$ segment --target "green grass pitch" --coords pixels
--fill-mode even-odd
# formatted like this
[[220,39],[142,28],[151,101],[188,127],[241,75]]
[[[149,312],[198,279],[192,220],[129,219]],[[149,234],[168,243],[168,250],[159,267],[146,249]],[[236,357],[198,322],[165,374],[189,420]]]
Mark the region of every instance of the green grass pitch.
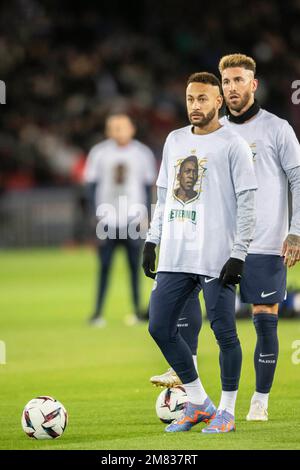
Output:
[[[149,376],[166,370],[164,359],[148,333],[146,324],[129,327],[124,325],[124,317],[131,309],[128,274],[123,252],[118,253],[113,266],[112,281],[105,308],[108,325],[102,329],[93,329],[87,326],[86,319],[91,310],[97,265],[92,249],[67,250],[44,250],[12,251],[0,252],[0,340],[5,341],[7,358],[6,365],[0,365],[0,449],[95,449],[118,450],[133,449],[174,450],[237,449],[300,449],[300,366],[292,363],[292,342],[300,338],[300,321],[281,321],[280,326],[280,356],[269,408],[269,423],[247,423],[245,419],[254,383],[254,374],[252,361],[255,337],[251,321],[239,321],[238,328],[243,350],[243,369],[237,405],[237,432],[219,436],[203,436],[200,424],[187,434],[164,434],[164,425],[157,420],[154,407],[159,390],[150,385]],[[51,441],[37,441],[29,439],[22,431],[20,421],[23,406],[36,395],[52,395],[64,404],[69,414],[69,424],[64,435],[59,439]],[[205,321],[200,337],[199,350],[199,367],[203,383],[213,400],[218,403],[220,390],[217,346],[209,327]],[[152,282],[143,277],[143,304],[147,305]],[[290,270],[289,281],[300,287],[300,266]]]

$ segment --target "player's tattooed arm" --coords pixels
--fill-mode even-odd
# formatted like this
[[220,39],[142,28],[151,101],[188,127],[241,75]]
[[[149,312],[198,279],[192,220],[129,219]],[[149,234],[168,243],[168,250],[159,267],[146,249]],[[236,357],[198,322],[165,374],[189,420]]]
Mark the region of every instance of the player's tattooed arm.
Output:
[[300,259],[300,236],[292,234],[289,234],[285,240],[283,244],[282,252],[281,255],[284,256],[284,263],[289,267],[291,267],[295,265]]
[[286,171],[292,195],[292,209],[293,207],[291,224],[289,234],[285,240],[283,244],[282,251],[282,256],[284,256],[284,263],[289,267],[294,266],[300,259],[300,166]]

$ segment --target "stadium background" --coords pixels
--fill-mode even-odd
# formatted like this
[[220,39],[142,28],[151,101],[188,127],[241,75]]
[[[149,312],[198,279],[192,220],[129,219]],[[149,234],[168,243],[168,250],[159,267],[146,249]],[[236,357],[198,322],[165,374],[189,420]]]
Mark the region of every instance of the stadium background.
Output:
[[[87,216],[85,195],[81,180],[85,158],[90,147],[103,138],[104,117],[111,111],[127,111],[137,122],[138,137],[152,148],[159,164],[163,142],[169,131],[186,124],[184,89],[186,77],[194,71],[207,70],[217,73],[218,59],[222,54],[241,51],[256,58],[260,83],[258,100],[267,109],[290,121],[300,138],[300,107],[291,102],[291,83],[300,77],[300,4],[299,0],[243,2],[232,0],[219,4],[196,2],[153,1],[127,2],[13,0],[0,6],[0,79],[6,83],[7,103],[1,106],[0,123],[0,339],[6,345],[6,364],[0,366],[1,395],[0,408],[1,439],[0,448],[194,449],[205,448],[300,448],[299,431],[299,366],[292,362],[293,342],[300,339],[299,319],[281,322],[281,353],[270,411],[271,419],[264,427],[244,422],[253,381],[252,360],[254,333],[249,320],[239,321],[239,330],[244,352],[243,375],[239,397],[238,434],[225,440],[202,440],[193,432],[183,437],[162,438],[162,429],[153,412],[157,392],[148,385],[149,375],[164,370],[165,364],[143,325],[127,328],[123,323],[124,315],[131,310],[127,270],[122,251],[116,257],[110,291],[105,310],[109,325],[104,330],[91,330],[84,324],[92,303],[96,265],[92,245],[94,235]],[[31,442],[23,436],[19,423],[21,410],[26,402],[37,394],[54,395],[64,403],[70,413],[69,429],[61,440],[48,443]],[[200,370],[212,390],[212,397],[218,397],[217,348],[206,323],[201,334],[200,353]],[[300,289],[299,266],[289,271],[289,285]],[[151,288],[151,280],[142,278],[143,303],[146,308]],[[284,408],[284,416],[276,412]],[[283,392],[288,392],[288,403]]]

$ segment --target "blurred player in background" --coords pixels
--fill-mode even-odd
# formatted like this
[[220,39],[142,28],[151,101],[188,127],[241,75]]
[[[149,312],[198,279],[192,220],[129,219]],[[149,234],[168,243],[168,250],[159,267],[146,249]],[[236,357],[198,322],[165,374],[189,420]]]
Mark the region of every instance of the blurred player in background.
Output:
[[[182,432],[201,422],[210,423],[202,432],[209,433],[223,433],[235,430],[235,407],[242,360],[242,354],[235,323],[235,285],[240,282],[245,258],[255,224],[255,197],[256,184],[250,148],[243,139],[219,123],[218,114],[223,102],[220,82],[214,75],[205,72],[192,75],[188,80],[186,92],[187,111],[191,125],[174,131],[168,136],[164,148],[162,162],[157,182],[158,190],[158,201],[146,242],[143,255],[143,266],[146,276],[154,277],[155,246],[160,244],[159,263],[150,301],[149,322],[149,331],[169,364],[179,377],[186,391],[188,402],[180,417],[166,428],[166,432]],[[179,332],[178,320],[186,310],[186,303],[198,295],[202,288],[209,321],[220,348],[220,363],[222,387],[221,399],[217,410],[205,391],[198,374],[191,347]],[[194,315],[201,315],[195,303]]]
[[94,202],[94,211],[100,219],[97,226],[98,244],[98,250],[99,268],[96,299],[93,314],[89,320],[91,325],[102,327],[106,323],[102,316],[103,306],[107,290],[113,255],[117,247],[124,246],[127,255],[130,272],[134,313],[127,321],[134,323],[140,319],[140,303],[139,280],[141,238],[139,233],[140,227],[147,216],[147,208],[150,204],[151,194],[151,189],[156,177],[156,163],[152,151],[142,143],[134,139],[136,129],[130,117],[124,114],[116,114],[108,117],[106,121],[106,134],[108,138],[91,149],[87,159],[84,175],[84,179],[88,186],[90,197]]
[[[256,376],[256,390],[252,397],[247,421],[268,421],[268,402],[277,363],[279,347],[277,329],[279,303],[283,301],[286,293],[286,267],[292,267],[300,258],[300,146],[293,130],[288,122],[261,108],[254,97],[259,82],[255,79],[256,65],[253,59],[242,54],[225,55],[220,61],[219,68],[222,78],[222,86],[228,114],[221,120],[222,124],[240,134],[249,144],[252,151],[258,185],[257,198],[257,220],[254,238],[250,245],[240,286],[241,298],[243,302],[252,304],[253,318],[257,339],[254,360]],[[152,382],[162,386],[171,381],[176,384],[181,382],[173,370],[161,376],[154,376]],[[288,232],[288,182],[292,193],[292,217],[290,227]],[[192,322],[186,310],[187,321]],[[192,333],[186,337],[192,337]]]

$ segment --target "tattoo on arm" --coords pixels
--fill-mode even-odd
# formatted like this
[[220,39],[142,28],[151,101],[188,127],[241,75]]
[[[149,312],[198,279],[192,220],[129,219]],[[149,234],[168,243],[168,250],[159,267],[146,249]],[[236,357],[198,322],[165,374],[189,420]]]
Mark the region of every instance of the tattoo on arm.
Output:
[[293,267],[296,263],[296,262],[300,260],[300,236],[292,234],[289,234],[285,240],[283,246],[282,254],[284,257],[284,263],[289,267]]

